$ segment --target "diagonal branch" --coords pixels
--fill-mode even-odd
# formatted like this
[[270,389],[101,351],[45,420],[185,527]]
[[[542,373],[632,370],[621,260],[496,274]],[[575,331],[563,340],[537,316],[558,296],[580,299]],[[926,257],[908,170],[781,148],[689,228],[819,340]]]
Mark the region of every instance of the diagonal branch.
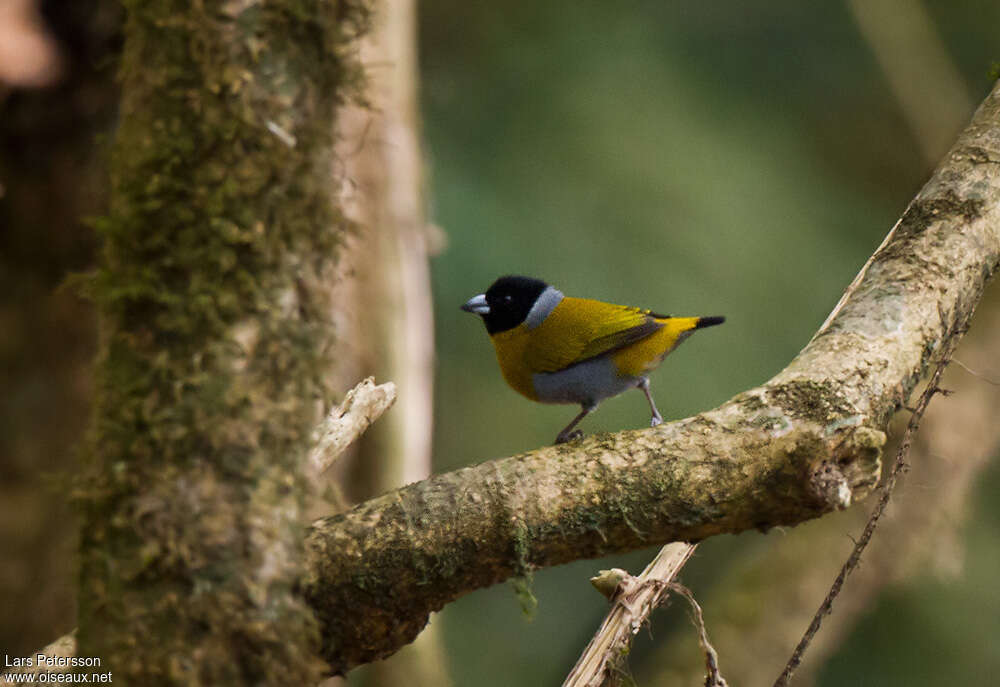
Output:
[[[994,421],[1000,404],[1000,390],[951,364],[942,379],[942,385],[955,390],[953,395],[932,404],[923,419],[908,462],[912,463],[912,477],[893,493],[892,518],[882,518],[876,544],[867,548],[863,564],[852,573],[852,582],[837,599],[835,613],[824,619],[823,628],[810,646],[811,658],[796,671],[796,682],[807,684],[881,592],[895,580],[914,572],[948,578],[961,574],[964,525],[970,517],[969,499],[976,480],[1000,449],[1000,425]],[[701,589],[714,617],[712,636],[730,673],[739,676],[742,685],[771,685],[784,664],[852,547],[847,531],[861,532],[873,507],[871,498],[845,517],[825,518],[769,541],[765,557],[754,551],[736,557],[710,589]],[[704,671],[695,648],[683,632],[663,642],[662,632],[656,654],[635,667],[638,684],[698,684]],[[975,318],[952,362],[960,358],[972,367],[997,376],[993,367],[1000,344],[1000,283],[993,279],[977,309]],[[898,413],[891,426],[899,434],[910,413]],[[746,604],[747,594],[756,600],[751,609]],[[774,585],[775,574],[781,575],[783,583]]]
[[546,448],[436,476],[364,503],[349,512],[316,522],[308,538],[309,559],[305,593],[322,621],[325,656],[336,672],[389,654],[413,639],[431,612],[462,595],[528,570],[673,541],[697,541],[715,534],[798,523],[847,506],[870,493],[878,480],[885,427],[951,335],[963,333],[987,282],[1000,263],[1000,87],[986,99],[963,134],[866,267],[834,316],[788,367],[764,385],[741,393],[715,410],[646,430],[593,436],[579,443]]

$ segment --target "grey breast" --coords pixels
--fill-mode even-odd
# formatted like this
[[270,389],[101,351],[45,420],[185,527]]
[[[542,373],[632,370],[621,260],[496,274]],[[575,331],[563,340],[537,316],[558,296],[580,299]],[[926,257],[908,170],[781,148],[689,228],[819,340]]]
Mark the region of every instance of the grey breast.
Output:
[[538,400],[547,403],[596,403],[635,387],[641,378],[619,375],[612,359],[608,356],[593,358],[553,373],[536,373],[531,377]]

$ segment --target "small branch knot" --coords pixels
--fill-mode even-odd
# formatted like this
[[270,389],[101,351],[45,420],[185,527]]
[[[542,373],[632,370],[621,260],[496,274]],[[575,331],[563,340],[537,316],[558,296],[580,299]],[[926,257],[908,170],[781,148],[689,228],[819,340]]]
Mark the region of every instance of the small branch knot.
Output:
[[809,490],[816,498],[828,506],[832,510],[844,510],[852,504],[853,494],[847,479],[837,464],[827,461],[822,461],[812,469],[809,479]]
[[619,568],[613,568],[609,570],[600,570],[598,575],[590,578],[591,583],[602,595],[611,600],[618,594],[619,588],[626,579],[635,579],[626,571]]
[[881,472],[881,452],[886,439],[885,433],[860,424],[841,434],[837,439],[830,458],[816,462],[809,473],[808,482],[809,492],[820,502],[827,505],[830,510],[844,510],[854,502],[864,498],[877,486]]

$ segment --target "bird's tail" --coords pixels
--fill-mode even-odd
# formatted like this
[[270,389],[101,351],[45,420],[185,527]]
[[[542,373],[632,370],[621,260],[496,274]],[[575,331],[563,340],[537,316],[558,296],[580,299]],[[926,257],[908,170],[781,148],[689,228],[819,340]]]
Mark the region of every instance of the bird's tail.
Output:
[[664,325],[667,333],[672,337],[676,337],[669,350],[671,350],[682,341],[692,334],[695,330],[720,324],[724,322],[725,318],[720,316],[709,316],[705,317],[658,317],[657,321]]
[[722,324],[726,319],[721,316],[691,317],[678,317],[657,315],[653,315],[660,322],[667,325],[670,329],[676,332],[690,332],[694,330]]
[[724,323],[726,317],[720,316],[709,316],[705,317],[694,318],[697,320],[693,328],[698,329],[718,325]]
[[670,317],[656,318],[664,325],[663,329],[654,336],[659,337],[665,337],[664,341],[669,341],[659,359],[661,359],[691,335],[695,330],[716,325],[723,323],[725,318],[720,316],[710,316],[706,317]]

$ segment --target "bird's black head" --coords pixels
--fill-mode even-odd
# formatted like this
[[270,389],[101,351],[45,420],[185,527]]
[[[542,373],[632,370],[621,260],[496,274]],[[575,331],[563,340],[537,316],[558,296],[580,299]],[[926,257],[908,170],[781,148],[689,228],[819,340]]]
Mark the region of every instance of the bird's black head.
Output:
[[512,329],[524,321],[538,297],[548,288],[548,284],[540,280],[522,276],[504,276],[495,281],[484,294],[477,295],[463,305],[462,309],[482,316],[488,332],[492,334]]

